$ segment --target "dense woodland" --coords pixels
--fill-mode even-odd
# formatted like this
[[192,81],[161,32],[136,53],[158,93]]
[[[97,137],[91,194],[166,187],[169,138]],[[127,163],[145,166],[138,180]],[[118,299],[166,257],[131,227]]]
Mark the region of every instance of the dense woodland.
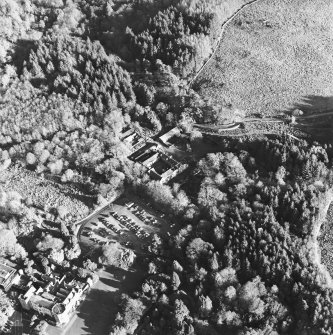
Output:
[[[162,124],[169,126],[179,124],[188,130],[192,121],[205,122],[220,121],[231,116],[230,110],[222,108],[204,100],[193,91],[188,89],[180,79],[182,71],[193,73],[192,63],[199,63],[208,56],[192,51],[210,39],[214,40],[217,28],[217,16],[226,15],[232,10],[227,4],[223,7],[213,1],[203,7],[194,1],[191,5],[183,1],[169,1],[162,5],[145,1],[137,1],[125,5],[102,1],[26,1],[1,3],[2,12],[9,24],[3,28],[1,36],[8,48],[2,59],[2,85],[1,130],[0,137],[2,162],[9,158],[41,173],[46,172],[61,176],[66,181],[76,180],[86,183],[90,177],[96,182],[110,183],[110,187],[121,188],[123,175],[131,164],[126,159],[128,151],[120,140],[122,131],[130,126],[142,134],[152,135],[162,131]],[[126,56],[123,49],[110,48],[109,43],[113,46],[123,46],[131,57]],[[202,49],[208,52],[210,48],[203,44]],[[145,38],[151,41],[147,50]],[[178,38],[169,40],[171,35]],[[178,52],[171,55],[170,50]]]
[[[182,186],[175,194],[176,185],[148,192],[155,202],[169,209],[170,214],[177,212],[178,232],[168,240],[155,239],[149,250],[156,256],[147,266],[149,275],[142,285],[142,290],[137,293],[137,300],[124,299],[124,318],[119,318],[111,334],[121,334],[124,329],[129,330],[137,321],[141,326],[139,334],[240,334],[332,334],[332,293],[309,248],[312,230],[318,223],[318,215],[331,199],[332,171],[326,150],[318,144],[294,143],[287,139],[267,139],[247,142],[233,140],[221,142],[222,152],[209,154],[197,164],[195,172],[199,172],[188,184]],[[193,201],[184,201],[181,209],[174,197],[187,191]],[[145,315],[137,315],[131,310],[143,303],[149,308]],[[136,187],[147,187],[140,181]]]
[[[163,185],[151,179],[144,168],[128,159],[130,149],[122,140],[122,132],[131,127],[142,135],[153,136],[177,124],[192,141],[209,141],[191,128],[192,122],[211,123],[230,121],[239,116],[231,106],[218,106],[202,98],[186,84],[214,48],[221,23],[246,1],[193,0],[137,1],[85,0],[6,0],[0,2],[0,60],[0,171],[10,164],[16,164],[59,182],[77,186],[101,201],[121,193],[126,189],[150,200],[154,207],[165,212],[178,228],[166,240],[155,234],[146,252],[153,256],[144,263],[147,275],[140,290],[122,299],[121,308],[110,334],[182,334],[235,334],[244,335],[267,334],[333,334],[333,294],[327,283],[326,274],[319,268],[312,250],[315,227],[332,194],[332,147],[310,141],[295,142],[287,137],[221,140],[218,152],[210,153],[198,162],[192,162],[193,168],[186,183]],[[26,199],[16,192],[6,192],[0,188],[0,256],[10,258],[23,265],[28,276],[36,270],[49,274],[51,264],[73,271],[78,278],[93,277],[98,264],[82,257],[67,208],[42,208],[31,199]],[[103,248],[101,259],[116,267],[122,256],[115,248]],[[0,292],[0,326],[7,322],[12,303]],[[46,211],[47,217],[60,231],[56,234],[48,234],[39,230]],[[135,256],[131,253],[127,258],[133,261]]]

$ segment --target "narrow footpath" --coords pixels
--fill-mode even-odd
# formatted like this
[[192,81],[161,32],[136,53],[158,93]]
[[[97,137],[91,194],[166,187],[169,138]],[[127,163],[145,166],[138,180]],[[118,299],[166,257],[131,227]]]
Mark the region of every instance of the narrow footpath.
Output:
[[221,29],[214,49],[211,55],[210,56],[204,63],[199,70],[195,75],[189,82],[188,85],[191,87],[201,73],[216,53],[221,43],[222,38],[226,28],[228,25],[237,15],[248,7],[257,2],[262,0],[253,0],[249,2],[240,7],[239,9],[234,12],[234,14],[227,19],[222,23]]

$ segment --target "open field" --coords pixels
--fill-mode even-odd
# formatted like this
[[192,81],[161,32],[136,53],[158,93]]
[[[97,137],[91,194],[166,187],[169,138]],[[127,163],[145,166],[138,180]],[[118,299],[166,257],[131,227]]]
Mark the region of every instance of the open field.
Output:
[[274,114],[280,111],[286,111],[298,107],[318,111],[332,108],[333,85],[333,7],[333,3],[329,0],[260,0],[247,7],[234,18],[226,28],[217,52],[198,77],[195,83],[204,96],[211,97],[218,102],[226,105],[230,102],[233,107],[244,110],[248,113]]
[[7,191],[16,191],[20,193],[22,197],[31,199],[35,205],[40,206],[47,205],[51,207],[56,207],[60,205],[65,205],[74,218],[78,218],[86,215],[93,206],[94,200],[92,197],[85,194],[74,187],[66,184],[61,184],[51,180],[44,178],[34,172],[15,166],[13,166],[1,172],[1,179],[4,183],[3,188]]

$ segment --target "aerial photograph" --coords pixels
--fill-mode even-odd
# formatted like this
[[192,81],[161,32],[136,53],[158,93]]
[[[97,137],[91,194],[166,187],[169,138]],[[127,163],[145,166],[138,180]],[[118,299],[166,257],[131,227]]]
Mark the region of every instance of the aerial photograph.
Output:
[[0,335],[333,335],[333,0],[0,0]]

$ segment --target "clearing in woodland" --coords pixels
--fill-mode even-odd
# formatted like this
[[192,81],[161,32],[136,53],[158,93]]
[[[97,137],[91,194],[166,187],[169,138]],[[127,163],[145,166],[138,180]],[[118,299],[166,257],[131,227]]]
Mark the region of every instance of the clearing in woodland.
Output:
[[317,97],[315,110],[328,109],[332,107],[327,105],[327,97],[333,96],[333,3],[329,0],[260,0],[245,8],[227,25],[217,51],[198,77],[194,85],[200,89],[200,93],[224,105],[232,104],[234,108],[242,109],[249,113],[273,114],[279,111],[290,110],[304,103],[311,105],[310,97]]
[[92,208],[95,198],[91,195],[86,194],[75,187],[68,184],[63,184],[59,183],[54,180],[45,178],[32,171],[15,166],[11,166],[6,170],[0,172],[0,184],[2,181],[2,188],[6,191],[16,191],[24,198],[28,198],[34,206],[41,208],[44,206],[57,208],[60,205],[64,205],[68,210],[74,221],[87,215]]

